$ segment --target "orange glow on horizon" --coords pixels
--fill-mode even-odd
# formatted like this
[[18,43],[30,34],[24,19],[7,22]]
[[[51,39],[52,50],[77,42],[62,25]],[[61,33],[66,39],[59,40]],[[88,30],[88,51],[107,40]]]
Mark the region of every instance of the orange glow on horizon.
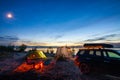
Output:
[[38,43],[40,42],[36,43],[32,42],[34,43],[27,43],[19,41],[15,42],[12,44],[18,46],[24,44],[28,46],[80,46],[84,44],[82,43],[76,43],[70,42],[72,43],[69,42],[65,42],[67,43],[63,42],[65,43],[55,42],[50,42],[40,43],[42,42]]
[[91,42],[87,41],[83,42],[39,42],[35,43],[37,42],[32,42],[28,43],[20,41],[16,41],[18,42],[14,42],[13,45],[19,46],[23,44],[27,45],[28,46],[81,46],[85,43],[120,43],[120,41],[97,41]]

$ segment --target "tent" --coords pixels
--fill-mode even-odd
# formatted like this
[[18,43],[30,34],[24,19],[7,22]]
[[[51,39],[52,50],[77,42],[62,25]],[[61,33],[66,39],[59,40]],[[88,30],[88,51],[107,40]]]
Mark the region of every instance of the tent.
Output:
[[68,57],[72,57],[73,53],[70,47],[62,46],[64,47],[61,47],[57,48],[56,56],[61,56]]
[[36,50],[34,51],[30,51],[27,56],[28,59],[46,59],[47,58],[45,54],[40,50]]

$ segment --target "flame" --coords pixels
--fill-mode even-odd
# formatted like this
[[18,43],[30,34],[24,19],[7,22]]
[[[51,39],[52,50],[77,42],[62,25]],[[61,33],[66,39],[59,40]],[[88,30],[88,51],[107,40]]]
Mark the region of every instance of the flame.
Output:
[[36,69],[39,69],[40,68],[39,64],[37,64],[33,67]]
[[14,72],[26,72],[33,68],[33,65],[27,65],[26,62],[23,62],[22,64],[17,67],[17,68],[12,71]]
[[26,62],[24,62],[15,69],[14,68],[13,72],[26,72],[32,69],[38,70],[38,69],[42,70],[44,66],[42,61],[38,62],[38,63],[34,65],[35,64],[29,65],[28,66]]
[[41,68],[43,68],[43,62],[41,62],[40,65]]

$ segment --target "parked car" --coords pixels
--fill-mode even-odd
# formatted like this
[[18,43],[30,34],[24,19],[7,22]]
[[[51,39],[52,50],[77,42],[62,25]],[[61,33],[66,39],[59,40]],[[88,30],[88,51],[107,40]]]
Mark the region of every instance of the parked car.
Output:
[[120,53],[114,50],[110,49],[108,49],[104,48],[105,43],[104,45],[100,44],[99,45],[97,44],[98,45],[93,44],[95,45],[89,44],[91,45],[87,44],[89,45],[84,47],[86,48],[79,49],[78,54],[77,52],[75,62],[80,69],[80,70],[82,74],[86,74],[94,71],[102,71],[110,73],[112,72],[113,73],[120,73]]

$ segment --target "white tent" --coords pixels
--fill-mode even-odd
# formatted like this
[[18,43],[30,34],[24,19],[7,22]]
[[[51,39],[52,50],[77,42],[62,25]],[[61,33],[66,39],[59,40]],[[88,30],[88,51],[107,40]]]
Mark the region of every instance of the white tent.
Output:
[[73,55],[71,48],[64,46],[65,47],[61,47],[57,48],[56,56],[61,56],[68,57],[72,57],[72,53]]

